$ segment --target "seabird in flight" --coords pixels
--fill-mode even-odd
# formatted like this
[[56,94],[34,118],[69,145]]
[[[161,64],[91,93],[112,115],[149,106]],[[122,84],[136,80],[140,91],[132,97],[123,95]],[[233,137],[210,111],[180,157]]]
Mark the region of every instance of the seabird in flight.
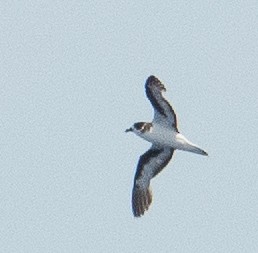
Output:
[[143,215],[145,211],[147,211],[152,201],[152,195],[150,189],[150,180],[158,174],[169,162],[173,154],[176,149],[195,153],[207,156],[208,154],[203,150],[188,140],[178,131],[177,124],[177,118],[173,109],[166,99],[163,97],[162,92],[166,90],[164,86],[156,76],[150,76],[147,80],[145,86],[147,96],[154,108],[154,118],[151,123],[141,122],[135,123],[133,126],[126,130],[126,132],[132,132],[144,139],[152,143],[151,148],[141,156],[138,163],[134,180],[134,184],[132,192],[132,210],[135,217],[139,217]]

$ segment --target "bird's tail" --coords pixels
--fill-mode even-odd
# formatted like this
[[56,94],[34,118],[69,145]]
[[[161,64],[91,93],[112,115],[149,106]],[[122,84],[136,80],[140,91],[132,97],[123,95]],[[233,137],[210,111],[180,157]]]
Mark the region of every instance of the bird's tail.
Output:
[[197,146],[193,146],[195,145],[191,146],[188,150],[185,150],[191,152],[198,154],[206,156],[208,156],[208,153],[202,149]]

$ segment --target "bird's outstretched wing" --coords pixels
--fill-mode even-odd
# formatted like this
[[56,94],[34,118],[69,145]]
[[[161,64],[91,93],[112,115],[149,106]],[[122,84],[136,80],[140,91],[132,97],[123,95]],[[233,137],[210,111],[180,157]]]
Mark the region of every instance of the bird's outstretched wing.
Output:
[[152,201],[152,195],[149,187],[151,179],[157,175],[168,163],[172,157],[174,149],[169,147],[160,147],[154,145],[145,153],[141,156],[138,163],[136,172],[134,180],[134,184],[132,194],[132,207],[133,213],[135,217],[139,217],[144,214],[145,211],[147,211]]
[[150,76],[146,81],[145,87],[146,91],[146,94],[151,103],[154,108],[154,117],[153,122],[157,122],[167,127],[170,127],[174,129],[178,132],[177,125],[177,120],[176,115],[173,109],[166,99],[162,96],[162,91],[166,91],[166,89],[159,79],[154,76]]

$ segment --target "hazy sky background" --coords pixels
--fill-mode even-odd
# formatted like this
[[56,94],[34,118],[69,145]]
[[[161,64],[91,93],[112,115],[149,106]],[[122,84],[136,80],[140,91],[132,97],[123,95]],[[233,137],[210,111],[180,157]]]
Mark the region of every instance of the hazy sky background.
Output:
[[[96,253],[139,252],[155,253],[160,252],[241,252],[258,253],[258,137],[258,2],[249,0],[241,1],[114,1],[2,1],[0,11],[0,65],[0,239],[0,252],[92,252]],[[209,152],[209,158],[185,152],[175,152],[172,161],[161,174],[152,181],[153,204],[144,217],[135,220],[131,211],[131,190],[138,157],[149,148],[150,144],[132,134],[125,134],[124,130],[137,121],[152,121],[153,109],[145,96],[144,85],[146,78],[151,74],[156,75],[167,87],[166,96],[176,110],[180,131],[193,142]]]

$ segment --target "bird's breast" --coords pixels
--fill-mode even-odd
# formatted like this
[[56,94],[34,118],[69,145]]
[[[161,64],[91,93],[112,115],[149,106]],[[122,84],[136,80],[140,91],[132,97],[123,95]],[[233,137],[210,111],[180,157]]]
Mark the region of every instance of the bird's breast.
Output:
[[168,129],[163,127],[157,126],[154,125],[150,130],[151,131],[146,131],[141,137],[146,140],[152,143],[157,144],[163,146],[173,146],[174,142],[175,142],[176,134],[172,129]]

